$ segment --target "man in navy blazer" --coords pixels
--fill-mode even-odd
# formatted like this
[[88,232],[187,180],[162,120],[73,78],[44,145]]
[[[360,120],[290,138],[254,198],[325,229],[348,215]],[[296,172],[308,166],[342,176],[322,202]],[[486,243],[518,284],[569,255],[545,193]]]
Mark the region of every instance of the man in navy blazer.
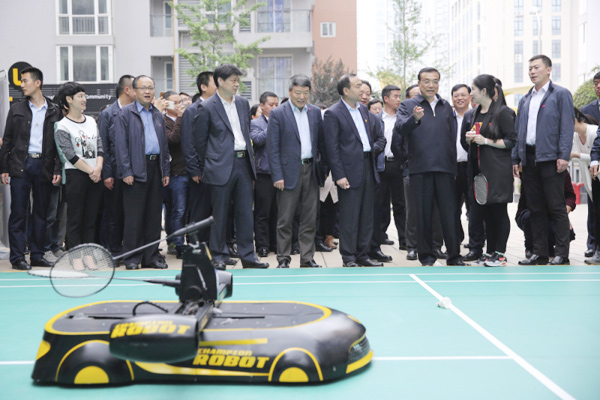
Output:
[[531,213],[531,219],[534,247],[532,256],[519,262],[520,265],[539,265],[548,263],[548,214],[552,220],[556,238],[555,257],[550,261],[551,265],[569,264],[570,225],[565,204],[564,188],[565,172],[569,162],[572,147],[575,116],[572,95],[568,90],[554,84],[550,79],[552,64],[551,59],[544,55],[536,55],[529,60],[529,76],[534,86],[519,102],[517,117],[515,123],[518,139],[512,153],[514,175],[518,177],[518,167],[521,162],[523,171],[522,186],[527,198],[527,206]]
[[279,190],[277,197],[278,216],[277,229],[277,248],[278,268],[288,268],[291,259],[292,241],[292,227],[295,211],[299,204],[301,208],[299,229],[300,267],[317,268],[321,267],[314,261],[317,210],[319,199],[318,187],[322,186],[319,159],[324,150],[323,137],[323,127],[320,108],[308,103],[311,87],[310,79],[304,75],[295,75],[290,79],[289,92],[289,101],[271,111],[267,132],[267,149],[270,168],[274,187]]
[[253,237],[253,214],[252,210],[253,182],[256,176],[254,164],[254,155],[249,134],[249,128],[251,119],[248,101],[240,96],[236,96],[242,71],[234,65],[224,64],[214,70],[214,81],[217,87],[217,93],[200,103],[194,123],[194,138],[198,155],[200,178],[203,182],[211,186],[211,199],[215,224],[211,227],[210,248],[216,268],[225,269],[225,261],[230,257],[226,241],[227,221],[230,202],[233,201],[238,250],[244,268],[268,268],[268,264],[259,262],[254,250]]
[[597,121],[600,121],[600,72],[598,72],[593,76],[593,81],[596,97],[597,95],[598,99],[581,108],[582,113],[593,116]]
[[340,251],[345,267],[370,266],[383,266],[381,262],[374,261],[368,257],[368,253],[373,232],[373,216],[375,183],[379,181],[376,165],[377,157],[385,148],[386,141],[377,118],[363,106],[358,104],[362,82],[355,74],[346,74],[338,82],[337,89],[342,98],[325,112],[324,118],[325,144],[328,164],[332,172],[333,179],[339,187],[338,191],[340,208],[339,222],[340,240]]

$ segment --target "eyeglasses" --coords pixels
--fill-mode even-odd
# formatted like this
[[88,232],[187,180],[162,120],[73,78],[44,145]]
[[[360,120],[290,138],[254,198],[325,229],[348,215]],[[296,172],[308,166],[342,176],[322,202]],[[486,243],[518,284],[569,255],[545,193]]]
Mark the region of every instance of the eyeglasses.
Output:
[[147,86],[149,87],[138,87],[134,89],[139,90],[143,91],[141,92],[149,91],[153,91],[155,88],[151,86]]
[[437,80],[429,81],[431,80],[424,80],[426,81],[422,81],[425,86],[431,86],[429,85],[437,86],[439,85],[439,81]]

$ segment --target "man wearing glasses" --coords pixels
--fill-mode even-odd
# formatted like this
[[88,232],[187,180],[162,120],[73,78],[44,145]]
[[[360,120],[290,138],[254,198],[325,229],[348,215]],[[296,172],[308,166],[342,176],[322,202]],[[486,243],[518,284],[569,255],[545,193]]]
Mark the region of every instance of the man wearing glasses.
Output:
[[418,84],[421,94],[400,104],[392,141],[400,141],[400,134],[408,139],[408,165],[410,176],[410,185],[415,197],[417,224],[417,244],[418,258],[423,265],[433,265],[436,261],[432,244],[432,218],[434,197],[438,205],[444,239],[448,252],[447,265],[464,265],[459,253],[460,247],[457,236],[457,224],[455,186],[455,177],[457,173],[457,158],[455,121],[452,106],[438,95],[440,75],[435,68],[422,68],[418,74]]
[[[159,110],[153,106],[155,84],[153,79],[144,75],[134,78],[133,85],[136,95],[136,101],[123,107],[115,120],[115,131],[117,170],[118,177],[123,180],[124,218],[125,233],[123,243],[123,252],[127,252],[147,243],[159,240],[161,231],[162,187],[169,185],[170,167],[164,118]],[[167,268],[167,264],[158,257],[158,244],[123,259],[127,269],[138,269],[140,265],[144,268]]]

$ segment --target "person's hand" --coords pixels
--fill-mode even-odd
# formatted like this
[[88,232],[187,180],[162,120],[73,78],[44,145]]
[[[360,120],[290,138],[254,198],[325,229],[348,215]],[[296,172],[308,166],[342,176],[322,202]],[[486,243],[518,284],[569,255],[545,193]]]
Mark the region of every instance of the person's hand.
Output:
[[569,162],[568,160],[557,159],[557,173],[561,173],[566,170]]
[[196,176],[192,177],[192,180],[197,184],[199,184],[201,180],[201,177],[199,176]]
[[114,178],[106,178],[104,181],[104,183],[105,187],[109,190],[112,190],[114,186]]
[[176,113],[177,111],[177,116],[180,117],[182,117],[185,111],[186,107],[184,104],[179,103],[175,108]]
[[128,176],[123,178],[124,183],[131,186],[134,182],[134,177],[132,176]]
[[158,98],[153,101],[153,104],[161,113],[165,111],[168,105],[168,101],[162,98]]
[[53,175],[52,182],[53,185],[57,185],[61,182],[62,176],[63,175]]
[[467,143],[471,143],[476,136],[477,136],[476,131],[472,130],[471,130],[465,133],[467,134],[465,136]]
[[419,106],[415,106],[413,110],[413,115],[416,121],[419,121],[424,115],[424,110],[423,108]]
[[102,169],[97,166],[98,167],[95,167],[89,175],[91,180],[95,183],[99,182],[101,178],[101,171]]
[[0,175],[2,183],[2,184],[7,185],[8,185],[10,180],[9,173],[3,173]]
[[336,183],[340,188],[345,190],[350,188],[350,185],[347,179],[345,177],[336,181]]
[[163,186],[165,187],[169,185],[170,177],[166,176],[164,178],[163,176],[162,183],[163,181]]
[[596,177],[598,173],[599,166],[597,165],[593,165],[595,166],[590,166],[589,168],[592,179],[596,178]]
[[519,177],[519,165],[513,165],[513,176],[517,178]]
[[285,184],[284,185],[284,180],[280,180],[275,182],[274,181],[273,186],[276,188],[280,190],[284,190]]
[[580,153],[572,152],[571,153],[570,157],[571,159],[576,158],[580,158]]

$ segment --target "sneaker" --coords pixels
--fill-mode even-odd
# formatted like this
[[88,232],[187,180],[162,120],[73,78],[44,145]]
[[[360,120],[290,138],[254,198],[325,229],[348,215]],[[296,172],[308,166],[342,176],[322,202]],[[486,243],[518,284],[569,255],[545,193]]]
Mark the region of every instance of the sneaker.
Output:
[[497,252],[495,252],[491,258],[484,262],[485,267],[493,267],[506,266],[507,264],[507,259],[505,255],[501,253]]
[[169,243],[168,245],[167,254],[171,255],[175,255],[177,254],[176,245],[173,243]]
[[489,260],[492,256],[486,253],[484,253],[479,259],[471,263],[472,266],[483,266],[485,262]]
[[51,250],[45,252],[43,258],[52,263],[56,262],[58,258]]

